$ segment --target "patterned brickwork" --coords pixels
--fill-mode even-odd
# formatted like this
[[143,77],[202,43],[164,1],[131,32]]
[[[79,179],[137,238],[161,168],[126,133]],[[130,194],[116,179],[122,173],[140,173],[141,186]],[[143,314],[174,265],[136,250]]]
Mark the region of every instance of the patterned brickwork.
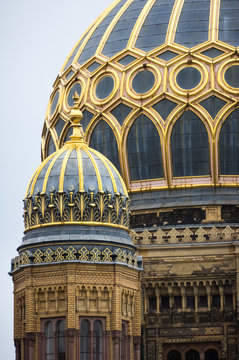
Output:
[[[118,265],[104,264],[63,263],[61,264],[23,267],[13,274],[14,288],[15,321],[14,330],[14,335],[16,339],[24,339],[30,334],[37,334],[41,333],[42,329],[41,323],[43,319],[60,317],[66,319],[66,327],[71,330],[73,338],[73,360],[76,359],[77,349],[77,331],[79,331],[79,316],[102,317],[106,319],[106,329],[110,334],[110,359],[113,359],[113,344],[112,335],[114,331],[121,331],[122,320],[126,320],[129,323],[130,335],[140,335],[141,323],[141,319],[139,315],[140,293],[140,275],[139,270]],[[34,347],[36,354],[34,360],[38,358],[37,349],[38,337],[34,341]],[[130,360],[134,359],[132,352]],[[26,322],[26,328],[22,325]]]

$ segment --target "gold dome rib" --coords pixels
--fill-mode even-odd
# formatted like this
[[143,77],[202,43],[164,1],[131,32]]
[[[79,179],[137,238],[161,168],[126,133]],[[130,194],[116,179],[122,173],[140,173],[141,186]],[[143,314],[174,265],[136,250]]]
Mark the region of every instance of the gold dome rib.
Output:
[[170,44],[174,43],[175,36],[179,19],[184,3],[185,0],[176,0],[171,14],[167,31],[165,43]]
[[[84,34],[85,36],[86,34],[85,38],[77,52],[72,62],[73,63],[78,59],[85,47],[90,39],[92,35],[99,25],[111,11],[114,7],[118,5],[118,3],[122,0],[116,0],[96,19],[94,23],[90,25],[90,26]],[[74,50],[73,50],[69,57],[68,58],[70,57]],[[81,39],[83,38],[82,36]]]
[[[122,178],[119,172],[115,166],[111,163],[109,159],[105,157],[105,160],[108,164],[109,165],[114,168],[115,171],[119,178],[120,179]],[[123,180],[121,181],[125,197],[126,196],[128,196],[128,192],[124,181]]]
[[118,192],[116,183],[112,172],[109,166],[106,161],[104,156],[102,154],[91,148],[91,152],[98,156],[103,163],[107,169],[107,170],[110,175],[111,180],[113,185],[114,192],[116,193]]
[[220,10],[220,0],[211,0],[211,4],[209,22],[209,32],[208,30],[209,36],[209,40],[212,41],[217,41],[218,39],[219,22]]
[[88,150],[89,149],[83,148],[85,149],[82,149],[89,157],[95,170],[97,178],[99,192],[102,191],[103,191],[101,176],[97,165],[96,162]]
[[30,190],[30,188],[32,184],[32,182],[38,170],[38,168],[34,173],[29,182],[27,186],[27,189],[25,195],[25,199],[27,197]]
[[50,164],[45,176],[42,189],[42,192],[45,193],[46,191],[47,184],[49,176],[50,173],[52,168],[56,161],[60,156],[60,155],[66,151],[66,150],[64,147],[60,150],[58,150],[57,154],[56,154],[54,159],[52,160],[51,164]]
[[117,13],[114,18],[109,25],[103,36],[100,41],[96,51],[95,54],[96,56],[101,53],[102,53],[104,47],[107,41],[107,40],[115,26],[120,18],[128,7],[134,0],[128,0]]
[[78,165],[79,179],[79,188],[80,192],[82,190],[83,192],[84,188],[84,182],[83,169],[83,165],[81,152],[81,148],[77,148],[79,149],[76,149]]
[[55,152],[53,153],[48,157],[44,160],[38,168],[33,176],[33,178],[35,174],[35,177],[32,183],[33,184],[31,184],[32,178],[29,184],[29,186],[31,185],[31,189],[28,189],[27,190],[25,197],[27,197],[28,191],[29,190],[29,195],[32,195],[33,193],[33,191],[35,187],[36,182],[40,173],[43,168],[47,163],[47,162],[51,160],[54,155],[55,157]]
[[132,31],[127,45],[126,48],[132,48],[134,47],[140,31],[143,24],[146,18],[154,4],[156,0],[149,0],[144,7],[139,16],[136,22]]
[[62,163],[60,174],[59,181],[59,191],[63,191],[64,185],[64,179],[66,167],[69,157],[71,153],[74,149],[75,148],[70,148],[67,152]]

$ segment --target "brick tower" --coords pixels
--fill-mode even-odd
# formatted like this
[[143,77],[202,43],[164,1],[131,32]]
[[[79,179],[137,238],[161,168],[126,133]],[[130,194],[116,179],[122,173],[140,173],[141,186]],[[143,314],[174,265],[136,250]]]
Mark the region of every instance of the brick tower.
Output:
[[19,250],[19,256],[13,260],[11,273],[14,284],[14,335],[17,360],[58,360],[97,359],[101,360],[116,359],[140,360],[140,286],[139,269],[140,263],[135,254],[135,249],[128,234],[129,208],[129,200],[125,184],[115,167],[100,153],[88,147],[80,123],[83,114],[77,109],[77,95],[70,115],[73,131],[71,138],[62,149],[49,156],[39,167],[34,174],[29,184],[24,202],[25,235]]

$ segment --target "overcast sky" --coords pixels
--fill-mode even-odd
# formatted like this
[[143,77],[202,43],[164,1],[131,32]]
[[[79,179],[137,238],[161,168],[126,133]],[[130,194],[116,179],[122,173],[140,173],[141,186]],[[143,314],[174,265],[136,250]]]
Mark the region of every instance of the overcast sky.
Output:
[[20,245],[23,233],[22,202],[28,181],[40,163],[40,142],[44,118],[52,86],[56,77],[68,54],[83,33],[88,27],[113,0],[13,0],[11,1],[1,1],[0,9],[1,79],[0,97],[1,101],[1,126],[0,187],[1,251],[0,270],[1,280],[0,298],[1,324],[0,328],[1,350],[0,359],[5,360],[14,360],[13,329],[13,287],[11,278],[8,274],[11,260],[17,254],[16,248]]

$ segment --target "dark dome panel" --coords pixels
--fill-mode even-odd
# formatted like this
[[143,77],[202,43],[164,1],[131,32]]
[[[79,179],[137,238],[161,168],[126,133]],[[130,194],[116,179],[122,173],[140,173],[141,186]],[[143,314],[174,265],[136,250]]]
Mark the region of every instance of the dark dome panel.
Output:
[[103,120],[101,120],[96,126],[93,131],[91,137],[90,142],[90,146],[104,155],[114,164],[119,171],[120,171],[120,166],[119,159],[117,142],[114,134],[112,130],[108,124]]
[[84,48],[80,55],[78,59],[78,64],[83,64],[94,55],[97,48],[99,44],[101,39],[108,27],[111,22],[120,9],[126,2],[126,0],[121,0],[118,4],[118,5],[113,8],[105,18],[98,26],[94,31]]
[[201,176],[208,175],[210,174],[209,147],[208,134],[203,123],[196,114],[189,110],[184,113],[176,122],[173,128],[171,138],[172,163],[173,173],[173,177]]
[[160,137],[154,125],[150,119],[145,115],[141,114],[135,121],[131,127],[128,135],[127,142],[128,161],[129,161],[130,178],[134,181],[150,179],[162,178],[164,177],[163,168]]
[[233,46],[238,46],[239,44],[239,28],[238,24],[239,14],[239,4],[238,0],[221,0],[220,8],[219,31],[219,40],[220,40],[229,44]]
[[209,17],[211,0],[185,0],[181,13],[178,24],[175,39],[175,43],[186,46],[190,48],[195,46],[208,40]]
[[165,43],[168,26],[169,21],[175,0],[156,0],[148,14],[142,26],[137,39],[135,46],[137,48],[147,52]]
[[232,112],[225,121],[221,129],[219,140],[219,150],[220,172],[221,175],[239,175],[239,110],[238,108]]
[[107,40],[102,52],[106,56],[110,57],[116,54],[122,50],[126,48],[131,33],[140,13],[146,4],[146,0],[139,0],[137,1],[133,1],[128,7],[120,18],[117,22],[115,26]]

